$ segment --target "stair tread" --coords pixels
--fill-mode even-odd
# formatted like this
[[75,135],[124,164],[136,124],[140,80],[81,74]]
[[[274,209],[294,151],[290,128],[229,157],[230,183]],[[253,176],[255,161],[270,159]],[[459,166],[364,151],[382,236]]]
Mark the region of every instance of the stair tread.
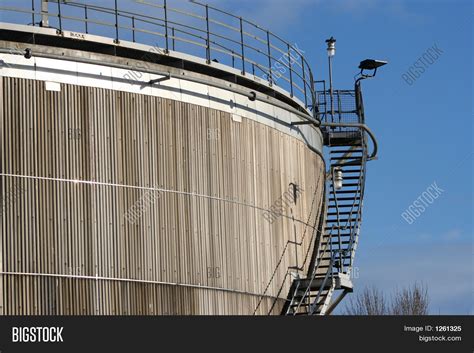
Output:
[[341,216],[338,220],[337,218],[332,219],[328,219],[327,218],[326,223],[333,223],[350,222],[356,222],[360,220],[360,217],[358,217],[352,218],[354,217],[348,218],[341,218]]
[[[335,209],[336,207],[336,206],[340,208],[354,207],[358,207],[361,205],[358,203],[354,203],[356,202],[350,203],[339,203],[340,199],[337,199],[337,206],[335,200],[333,200],[331,205],[328,205],[328,208],[331,209]],[[351,201],[353,200],[352,198]],[[357,201],[359,200],[354,200]]]
[[294,280],[292,284],[292,289],[294,293],[295,290],[299,283],[298,292],[304,292],[309,287],[311,291],[319,290],[321,288],[325,289],[329,289],[330,288],[332,284],[331,280],[328,279],[324,284],[324,286],[322,286],[324,281],[324,277],[322,276],[318,276],[312,280],[310,278]]
[[[354,199],[353,197],[340,197],[342,198],[337,198],[338,201],[354,201]],[[333,202],[336,200],[333,198],[328,199],[329,202]],[[360,199],[358,196],[356,199],[355,197],[355,201],[360,201]]]
[[[332,234],[331,236],[333,239],[333,244],[337,241],[335,240],[334,239],[337,239],[339,237],[338,234]],[[350,237],[350,233],[346,234],[341,234],[341,238],[345,238]],[[323,241],[325,242],[321,242],[321,244],[326,244],[329,242],[327,241]]]
[[347,149],[342,150],[332,150],[331,149],[330,154],[345,153],[360,153],[365,152],[361,149]]
[[358,166],[363,165],[359,162],[357,162],[353,163],[350,162],[346,163],[334,163],[330,165],[335,166],[340,166],[338,167],[347,166]]
[[[340,242],[342,243],[340,244],[345,245],[350,244],[350,241],[349,240],[345,240]],[[331,244],[335,245],[339,245],[339,242],[335,242],[335,241]],[[329,243],[325,242],[323,243],[320,244],[322,245],[326,245]],[[326,251],[324,250],[319,250],[320,253]]]
[[[339,190],[335,192],[337,194],[341,194],[360,193],[360,190]],[[329,192],[330,194],[334,194],[334,192],[335,191],[331,190]]]
[[[352,257],[349,255],[346,255],[342,256],[343,261],[344,260],[349,259]],[[330,257],[323,257],[319,259],[322,261],[329,260],[332,258]],[[337,255],[336,257],[335,255],[335,260],[337,260],[341,259],[341,256]]]
[[357,213],[357,211],[352,211],[354,212],[348,211],[340,211],[338,212],[329,212],[328,211],[327,216],[335,216],[339,214],[340,215],[356,215]]
[[344,180],[357,180],[361,177],[353,176],[344,176],[344,178],[343,176]]
[[342,229],[349,230],[355,227],[353,226],[339,226],[333,225],[335,226],[329,226],[325,227],[325,230],[338,229]]
[[344,168],[343,166],[341,169],[343,173],[361,173],[362,169],[360,168],[350,169],[346,169],[351,166],[347,166]]
[[363,157],[361,156],[357,156],[349,155],[351,156],[346,156],[330,157],[330,160],[334,161],[341,160],[362,160]]

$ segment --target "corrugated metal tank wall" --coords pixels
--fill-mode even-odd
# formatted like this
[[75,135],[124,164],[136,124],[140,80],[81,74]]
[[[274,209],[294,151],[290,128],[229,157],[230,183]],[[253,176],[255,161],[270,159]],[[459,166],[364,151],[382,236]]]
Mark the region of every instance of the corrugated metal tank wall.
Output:
[[[3,77],[0,81],[0,123],[1,173],[10,175],[1,177],[2,201],[0,255],[0,314],[252,314],[263,292],[269,286],[257,314],[267,314],[279,290],[289,266],[308,266],[313,246],[315,225],[320,214],[323,196],[324,166],[321,157],[309,150],[303,142],[263,124],[247,119],[237,122],[227,113],[186,103],[156,97],[97,88],[61,84],[60,92],[45,90],[45,82]],[[290,183],[296,183],[302,191],[298,200],[271,224],[263,215],[288,189]],[[272,312],[278,315],[288,291],[287,279]],[[291,240],[301,242],[300,246],[287,243]]]

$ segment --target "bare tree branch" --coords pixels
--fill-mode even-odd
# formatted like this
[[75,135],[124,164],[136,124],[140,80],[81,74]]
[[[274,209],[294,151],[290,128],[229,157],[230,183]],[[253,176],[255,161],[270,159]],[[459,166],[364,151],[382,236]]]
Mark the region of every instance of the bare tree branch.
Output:
[[384,294],[378,289],[374,287],[366,287],[363,291],[354,297],[350,297],[349,302],[346,306],[345,310],[347,315],[388,315],[388,308]]
[[396,292],[392,300],[391,311],[392,315],[428,315],[429,300],[428,293],[426,286],[422,284],[415,283],[412,287],[405,288]]
[[428,315],[429,311],[429,299],[427,287],[421,284],[415,283],[413,286],[397,290],[390,300],[387,300],[385,294],[380,290],[375,287],[367,287],[361,292],[350,298],[345,307],[344,314],[347,315]]

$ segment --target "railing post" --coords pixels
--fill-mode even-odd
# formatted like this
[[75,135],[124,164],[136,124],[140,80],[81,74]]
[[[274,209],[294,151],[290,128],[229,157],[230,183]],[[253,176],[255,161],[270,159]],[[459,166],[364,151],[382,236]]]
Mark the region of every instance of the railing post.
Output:
[[206,55],[207,63],[210,64],[211,62],[210,42],[210,36],[209,17],[209,9],[207,4],[205,5],[206,13],[206,35],[207,33],[206,42]]
[[269,67],[268,80],[270,86],[274,85],[273,84],[272,68],[271,55],[271,49],[270,38],[270,34],[268,30],[267,31],[267,47],[268,63]]
[[335,256],[332,253],[331,255],[330,271],[331,283],[334,279],[334,269],[333,269]]
[[364,124],[365,122],[364,111],[362,93],[360,83],[360,81],[355,83],[355,88],[356,102],[356,106],[358,118],[358,122]]
[[325,81],[322,82],[324,82],[323,86],[324,94],[324,102],[325,110],[324,115],[324,119],[327,123],[328,118],[327,117],[327,103],[328,105],[327,98],[327,94],[326,85]]
[[59,30],[61,34],[62,32],[62,22],[61,9],[61,5],[60,0],[57,0],[58,8],[58,14],[59,26]]
[[136,41],[135,34],[135,18],[136,17],[132,16],[132,39],[134,43]]
[[35,26],[35,0],[32,0],[32,25]]
[[301,57],[302,72],[303,82],[304,94],[304,98],[305,108],[308,108],[307,92],[307,88],[306,87],[307,83],[305,73],[305,64],[304,57],[300,54],[299,54]]
[[309,74],[310,84],[309,86],[311,91],[311,103],[313,111],[313,116],[318,119],[320,119],[321,115],[319,103],[319,98],[318,94],[316,90],[316,84],[311,70],[309,70]]
[[342,122],[342,111],[341,113],[342,108],[342,104],[340,96],[340,94],[339,90],[336,91],[337,95],[337,99],[338,111],[339,122]]
[[[334,226],[333,224],[331,231],[329,235],[329,239],[328,239],[330,246],[330,253],[332,259],[334,249],[333,248],[332,232],[334,228]],[[326,211],[327,213],[327,210]]]
[[169,54],[169,43],[168,26],[168,21],[167,4],[167,0],[164,0],[164,12],[165,30],[165,53]]
[[295,96],[294,95],[293,81],[292,64],[291,48],[289,42],[288,45],[288,59],[290,79],[290,89],[291,97]]
[[88,8],[86,4],[84,8],[85,14],[85,31],[87,35],[88,33]]
[[243,21],[242,17],[240,17],[240,26],[241,44],[241,51],[242,69],[242,74],[244,75],[246,74],[245,65],[245,57],[244,40]]
[[119,34],[118,17],[118,0],[115,0],[115,30],[116,34],[115,43],[118,44],[119,42]]
[[172,48],[174,52],[175,50],[175,29],[176,28],[172,27]]

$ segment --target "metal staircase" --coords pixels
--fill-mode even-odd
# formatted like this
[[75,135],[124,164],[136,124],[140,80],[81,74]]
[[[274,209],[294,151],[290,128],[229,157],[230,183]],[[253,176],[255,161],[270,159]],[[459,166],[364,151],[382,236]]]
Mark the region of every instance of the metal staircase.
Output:
[[[354,91],[334,91],[330,115],[328,108],[328,98],[329,92],[325,89],[318,93],[318,108],[322,123],[322,130],[325,144],[329,149],[328,153],[329,167],[326,178],[326,200],[324,212],[325,217],[322,234],[319,243],[315,243],[315,251],[313,255],[313,261],[306,277],[294,279],[290,288],[287,299],[282,311],[283,315],[329,315],[347,293],[352,291],[351,273],[359,236],[362,219],[362,211],[366,170],[366,162],[372,158],[368,155],[367,138],[360,86],[357,82]],[[333,297],[337,291],[341,294],[333,301]]]
[[[302,266],[292,266],[288,268],[268,313],[272,313],[288,278],[293,278],[281,312],[282,315],[329,315],[347,294],[353,290],[351,278],[355,254],[358,244],[361,225],[367,162],[376,158],[378,147],[377,141],[373,133],[365,124],[364,109],[360,83],[363,79],[374,78],[378,68],[388,63],[385,61],[366,59],[359,64],[360,73],[356,77],[354,90],[333,90],[332,81],[331,58],[335,52],[335,39],[331,37],[326,41],[328,45],[330,87],[327,91],[325,81],[313,81],[313,115],[323,135],[324,145],[328,147],[328,170],[326,174],[325,195],[319,224],[313,233],[314,247],[306,275],[302,276],[300,271],[305,268],[306,258]],[[256,313],[276,274],[290,242],[288,241],[272,276],[254,311]],[[297,121],[290,125],[314,124],[313,122]],[[314,84],[322,84],[322,91],[315,90]],[[368,142],[371,138],[372,150],[369,155]],[[302,242],[294,244],[300,246]],[[333,299],[337,292],[338,296]]]

